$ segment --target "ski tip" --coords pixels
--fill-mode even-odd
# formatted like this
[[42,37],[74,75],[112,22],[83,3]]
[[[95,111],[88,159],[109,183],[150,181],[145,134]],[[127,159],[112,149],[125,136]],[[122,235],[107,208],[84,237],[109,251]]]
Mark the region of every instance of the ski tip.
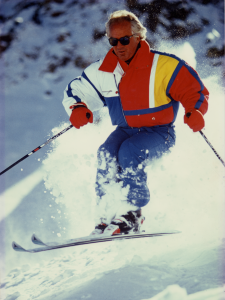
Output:
[[31,238],[31,241],[35,244],[39,245],[46,246],[37,236],[38,235],[33,234]]
[[164,235],[178,234],[183,232],[177,230],[173,230],[171,231],[167,231],[169,232],[164,231],[161,233],[159,234]]
[[13,241],[12,243],[12,247],[15,251],[26,252],[26,250],[18,244],[17,243]]
[[175,234],[182,233],[182,232],[178,230],[174,230],[170,232],[172,233],[170,234]]

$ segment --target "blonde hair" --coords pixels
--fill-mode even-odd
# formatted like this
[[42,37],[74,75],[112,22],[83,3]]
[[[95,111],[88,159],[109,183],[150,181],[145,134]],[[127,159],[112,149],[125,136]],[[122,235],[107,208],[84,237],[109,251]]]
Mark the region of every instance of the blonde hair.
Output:
[[111,14],[110,15],[108,20],[106,24],[105,23],[106,29],[106,34],[109,38],[110,37],[109,33],[110,31],[110,27],[114,24],[120,23],[124,21],[129,21],[131,24],[131,29],[133,34],[135,34],[139,35],[140,39],[144,40],[146,37],[147,30],[141,23],[137,17],[137,16],[130,12],[125,10],[118,10],[120,11],[116,11]]

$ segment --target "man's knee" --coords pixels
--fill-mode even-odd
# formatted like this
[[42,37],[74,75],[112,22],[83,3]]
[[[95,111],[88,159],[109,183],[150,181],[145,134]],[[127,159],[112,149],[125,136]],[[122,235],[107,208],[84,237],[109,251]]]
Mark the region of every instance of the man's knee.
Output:
[[139,149],[138,146],[128,140],[126,140],[121,146],[118,153],[118,162],[120,166],[124,169],[131,167],[135,168],[141,163],[144,161],[145,157],[144,149],[142,150]]

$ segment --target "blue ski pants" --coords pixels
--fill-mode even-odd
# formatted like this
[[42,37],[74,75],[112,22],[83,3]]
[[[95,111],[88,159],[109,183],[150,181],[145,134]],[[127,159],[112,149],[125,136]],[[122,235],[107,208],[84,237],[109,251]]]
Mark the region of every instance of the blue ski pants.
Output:
[[150,193],[147,184],[147,175],[144,169],[153,159],[159,158],[171,148],[175,143],[175,133],[174,128],[171,124],[167,126],[161,126],[137,128],[131,128],[117,127],[115,131],[112,132],[104,143],[98,148],[98,164],[96,180],[96,191],[99,201],[107,192],[107,186],[112,182],[122,182],[122,187],[126,188],[129,184],[129,191],[127,197],[127,201],[137,207],[144,207],[150,200]]

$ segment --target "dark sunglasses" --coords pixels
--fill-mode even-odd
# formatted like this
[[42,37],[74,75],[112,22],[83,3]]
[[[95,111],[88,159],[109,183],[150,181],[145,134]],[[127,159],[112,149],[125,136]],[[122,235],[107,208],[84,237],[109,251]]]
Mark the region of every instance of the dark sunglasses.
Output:
[[130,39],[133,35],[134,37],[134,34],[130,36],[126,36],[119,38],[121,39],[113,38],[112,37],[108,39],[111,46],[117,46],[119,40],[122,45],[128,45],[130,43]]

